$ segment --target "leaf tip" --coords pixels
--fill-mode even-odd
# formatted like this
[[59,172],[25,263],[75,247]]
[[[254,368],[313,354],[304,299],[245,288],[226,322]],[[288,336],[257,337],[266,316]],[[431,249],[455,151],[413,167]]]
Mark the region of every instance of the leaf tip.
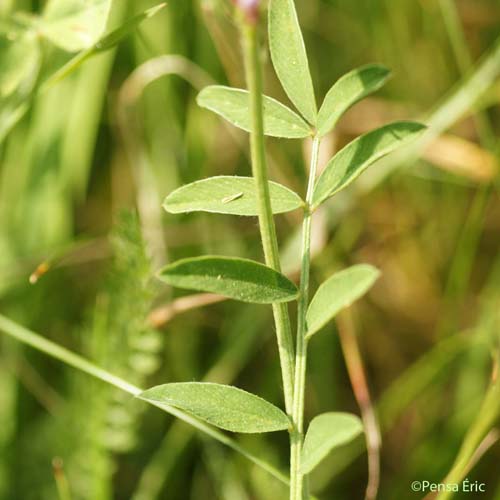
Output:
[[173,193],[173,192],[168,195],[165,198],[161,206],[167,213],[174,213],[176,212],[172,211],[171,202],[171,196]]
[[197,105],[201,107],[205,107],[203,99],[209,87],[204,87],[197,95],[195,100],[196,100]]
[[167,265],[163,267],[162,267],[155,272],[154,274],[156,278],[164,282],[168,283],[168,279],[167,281],[166,276],[168,273],[169,269],[171,266],[172,265]]
[[152,17],[158,13],[161,10],[167,6],[167,2],[163,2],[151,8],[146,11],[146,17],[148,18]]
[[406,127],[408,131],[416,133],[422,132],[428,128],[428,126],[427,125],[420,122],[408,120],[409,121],[404,121],[396,122],[396,124],[398,124],[402,127]]
[[383,64],[377,63],[373,63],[375,64],[370,65],[374,70],[378,71],[378,76],[382,78],[384,77],[387,78],[391,77],[393,73],[392,69],[387,66]]
[[379,279],[382,274],[381,270],[379,269],[375,266],[371,264],[360,264],[360,266],[363,266],[366,270],[372,274],[372,277],[374,281],[378,279]]

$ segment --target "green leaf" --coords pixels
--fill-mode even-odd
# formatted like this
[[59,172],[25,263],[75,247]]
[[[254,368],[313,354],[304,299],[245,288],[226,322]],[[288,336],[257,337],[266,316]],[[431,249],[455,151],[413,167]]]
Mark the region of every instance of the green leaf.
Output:
[[332,130],[341,116],[353,105],[360,100],[382,87],[387,80],[390,74],[390,70],[383,66],[374,64],[361,67],[350,72],[339,79],[332,87],[327,94],[321,107],[318,116],[318,135],[322,137]]
[[353,181],[369,166],[381,158],[401,147],[407,145],[421,135],[426,126],[414,122],[395,122],[361,136],[350,143],[335,155],[329,162],[317,181],[314,191],[313,204],[313,210],[327,199],[346,187]]
[[[250,177],[217,176],[201,180],[181,187],[169,194],[165,200],[163,206],[169,213],[187,213],[197,211],[247,216],[257,216],[259,212],[258,207],[255,180]],[[274,214],[288,212],[303,206],[303,201],[296,193],[281,185],[273,182],[269,182],[270,193],[272,209]]]
[[36,81],[40,66],[40,51],[39,42],[37,36],[27,31],[25,34],[19,37],[14,42],[9,42],[5,47],[3,43],[0,44],[1,53],[0,62],[0,99],[3,100],[17,92],[23,94],[30,93]]
[[71,59],[62,67],[44,82],[42,90],[45,90],[70,74],[83,64],[87,60],[97,54],[115,47],[118,43],[137,28],[145,20],[152,17],[165,7],[165,2],[146,10],[128,19],[119,27],[107,33],[92,46],[81,52]]
[[105,34],[100,40],[96,42],[95,46],[90,49],[95,49],[95,52],[104,51],[114,47],[124,38],[137,28],[145,20],[154,16],[166,6],[166,3],[161,3],[129,18],[119,27]]
[[330,412],[319,415],[312,420],[307,431],[302,451],[301,470],[302,474],[308,474],[335,448],[345,444],[351,441],[363,432],[363,426],[361,420],[353,414]]
[[368,291],[380,275],[379,271],[371,265],[362,264],[350,267],[335,274],[328,279],[319,287],[310,304],[308,309],[306,318],[307,324],[307,337],[311,336],[317,332],[330,321],[334,318],[339,311],[350,305]]
[[212,256],[183,259],[167,266],[160,271],[159,278],[172,286],[194,290],[214,293],[245,302],[266,304],[280,302],[287,302],[295,299],[298,293],[295,285],[283,275],[264,265],[251,260],[236,258]]
[[282,85],[289,98],[300,112],[311,124],[316,125],[317,109],[314,92],[306,51],[293,0],[270,0],[269,13],[269,41],[271,56],[275,70]]
[[148,402],[159,403],[175,407],[191,414],[196,417],[224,430],[242,433],[259,433],[285,430],[289,428],[290,422],[286,414],[276,406],[253,394],[232,386],[208,383],[189,382],[191,383],[173,383],[157,386],[143,392],[138,397]]
[[[249,132],[251,127],[249,100],[249,93],[245,90],[221,86],[210,86],[203,89],[197,97],[197,102],[200,106],[210,110],[221,116],[237,127]],[[268,136],[284,138],[303,138],[313,135],[310,127],[300,116],[278,101],[265,95],[263,99],[264,121],[264,133]]]
[[0,143],[6,134],[12,129],[22,116],[27,108],[26,103],[33,93],[39,74],[41,63],[41,53],[39,41],[35,34],[30,32],[26,32],[7,44],[1,44],[0,65]]
[[39,26],[41,33],[53,43],[68,52],[76,52],[90,47],[96,43],[105,31],[106,26],[111,6],[111,0],[49,0]]
[[[49,77],[40,87],[37,93],[39,95],[51,88],[54,85],[77,69],[87,60],[93,56],[98,54],[115,46],[144,20],[153,16],[167,4],[162,3],[130,18],[120,27],[108,33],[94,45],[80,52],[69,60],[66,64]],[[9,101],[8,105],[2,104],[0,111],[0,145],[11,130],[26,113],[29,109],[29,104],[26,99],[30,95],[25,95],[24,97],[13,102]]]

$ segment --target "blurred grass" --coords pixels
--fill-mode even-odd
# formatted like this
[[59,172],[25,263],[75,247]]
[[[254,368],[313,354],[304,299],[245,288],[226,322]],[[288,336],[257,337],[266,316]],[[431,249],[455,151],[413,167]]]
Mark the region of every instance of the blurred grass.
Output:
[[[463,143],[455,143],[453,153],[459,160],[454,170],[436,159],[444,143],[431,142],[432,155],[420,160],[398,157],[387,176],[382,165],[359,187],[329,203],[315,226],[320,251],[314,259],[316,285],[323,274],[355,262],[373,262],[384,274],[371,294],[355,308],[359,342],[384,435],[380,499],[418,498],[408,488],[413,479],[439,480],[445,476],[483,399],[490,372],[490,352],[484,345],[498,337],[500,294],[498,175],[494,168],[482,182],[474,174],[486,161],[478,152],[488,151],[498,169],[500,8],[495,0],[462,0],[447,3],[455,8],[466,45],[459,50],[437,0],[357,0],[301,0],[297,3],[319,96],[324,94],[335,79],[355,66],[376,60],[392,68],[395,74],[386,89],[348,113],[325,146],[331,153],[371,124],[395,118],[435,117],[437,135],[446,132],[478,147],[474,157],[463,154]],[[65,345],[99,359],[104,354],[112,359],[121,352],[120,321],[128,321],[130,306],[118,305],[105,325],[91,312],[123,250],[101,244],[115,225],[120,209],[138,207],[142,229],[151,222],[160,232],[144,232],[145,252],[157,267],[162,260],[211,252],[261,258],[255,221],[206,215],[170,216],[155,203],[180,184],[213,174],[249,174],[244,134],[231,132],[215,117],[195,105],[196,89],[175,74],[157,79],[137,95],[128,135],[120,131],[120,92],[131,73],[152,58],[167,54],[182,55],[218,82],[243,86],[241,60],[229,0],[171,0],[166,8],[111,51],[89,61],[30,106],[30,110],[0,147],[0,308],[3,313]],[[108,391],[103,385],[0,337],[0,499],[55,499],[52,459],[60,455],[73,497],[99,500],[137,498],[261,500],[284,497],[283,488],[219,445],[206,442],[191,430],[154,410],[136,416],[136,444],[120,450],[107,448],[101,431],[83,432],[82,428],[101,427],[110,405]],[[280,381],[269,319],[263,311],[227,302],[189,311],[161,327],[161,364],[147,379],[148,384],[177,380],[231,381],[274,401],[280,401]],[[334,325],[312,341],[306,416],[334,409],[357,411]],[[320,498],[361,499],[366,480],[366,459],[359,444],[336,453],[311,479]],[[299,190],[304,180],[303,150],[294,142],[268,140],[273,178]],[[499,446],[494,444],[468,476],[487,483],[486,499],[499,499]],[[286,469],[286,436],[239,438],[246,446]],[[155,1],[114,1],[113,24],[154,5]],[[40,11],[44,1],[6,0],[0,3],[0,23],[13,11]],[[150,279],[146,283],[153,307],[168,303],[179,294]],[[294,213],[277,218],[283,247],[291,250],[297,219]],[[464,78],[464,72],[476,77],[484,54],[490,54],[484,90]],[[266,92],[287,102],[267,61]],[[31,272],[47,258],[54,266],[33,285],[27,282]],[[52,48],[44,70],[50,73],[67,59],[62,52]],[[85,484],[99,493],[86,493],[72,471],[84,462]],[[147,306],[133,316],[134,332],[147,322]],[[478,111],[491,129],[487,139],[476,119]],[[129,404],[118,399],[115,413],[122,419]],[[138,279],[120,267],[120,280]],[[449,95],[461,95],[459,105],[447,99]],[[137,376],[137,368],[127,369],[131,381]],[[484,101],[478,90],[489,92]]]

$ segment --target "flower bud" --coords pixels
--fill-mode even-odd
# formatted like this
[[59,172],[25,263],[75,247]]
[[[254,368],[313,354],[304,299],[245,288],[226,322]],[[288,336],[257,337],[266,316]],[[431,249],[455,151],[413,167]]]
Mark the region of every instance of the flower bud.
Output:
[[259,12],[260,0],[233,0],[233,2],[242,12],[245,16],[248,21],[253,22],[257,22],[259,16]]

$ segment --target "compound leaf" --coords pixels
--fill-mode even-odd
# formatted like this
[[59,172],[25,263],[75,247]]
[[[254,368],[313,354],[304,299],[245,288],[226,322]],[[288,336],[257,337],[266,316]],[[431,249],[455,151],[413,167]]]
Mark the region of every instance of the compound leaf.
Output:
[[167,266],[160,271],[159,278],[166,283],[181,288],[214,293],[245,302],[268,304],[278,302],[287,302],[293,300],[297,297],[297,288],[290,280],[276,271],[260,263],[246,259],[212,256],[206,256],[193,258],[183,259]]
[[357,102],[380,88],[387,80],[390,74],[390,70],[383,66],[375,64],[371,64],[356,69],[341,77],[332,87],[327,94],[321,107],[318,116],[318,135],[322,137],[332,130],[341,116],[352,106]]
[[316,125],[317,109],[313,85],[303,38],[298,21],[294,0],[270,0],[269,11],[269,43],[272,61],[277,75],[287,95],[299,111],[311,124]]
[[209,383],[187,382],[189,383],[173,383],[157,386],[143,392],[138,397],[146,401],[168,405],[185,411],[196,417],[224,430],[242,433],[260,433],[286,430],[290,425],[289,419],[282,410],[265,400],[253,394],[232,386]]
[[[200,106],[210,110],[221,116],[237,127],[247,131],[251,130],[251,117],[248,91],[224,86],[209,86],[202,90],[197,98],[197,102]],[[264,121],[264,135],[283,138],[303,138],[313,135],[310,127],[300,116],[278,101],[265,95],[263,99]]]
[[361,136],[350,143],[335,155],[327,165],[317,181],[314,191],[313,202],[313,209],[330,197],[347,186],[353,181],[369,166],[381,158],[416,139],[425,129],[424,125],[414,122],[395,122]]
[[373,266],[365,264],[359,264],[351,267],[334,274],[319,287],[310,304],[308,309],[306,318],[307,322],[307,337],[311,336],[317,332],[330,321],[334,318],[339,311],[348,306],[367,292],[371,287],[379,276],[380,272]]
[[363,426],[361,421],[357,416],[348,413],[330,412],[319,415],[312,420],[307,431],[302,451],[301,471],[304,475],[309,473],[335,448],[351,441],[363,432]]
[[[255,216],[259,214],[256,188],[254,179],[250,177],[218,176],[197,181],[179,188],[168,195],[163,204],[164,209],[171,213],[186,213],[198,211],[245,216]],[[269,182],[271,205],[274,214],[282,213],[294,210],[303,206],[303,201],[296,193],[281,185],[273,182]]]

